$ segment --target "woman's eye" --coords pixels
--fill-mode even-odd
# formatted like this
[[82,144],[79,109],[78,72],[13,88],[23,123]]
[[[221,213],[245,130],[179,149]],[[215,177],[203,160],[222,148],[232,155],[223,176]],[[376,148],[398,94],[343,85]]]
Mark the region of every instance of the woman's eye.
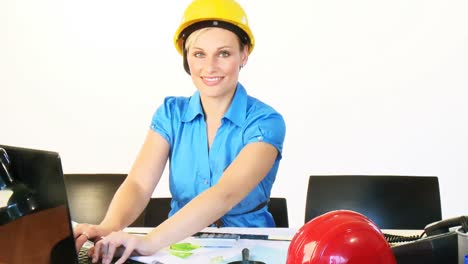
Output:
[[199,58],[203,57],[205,55],[201,52],[195,52],[193,55],[194,57]]
[[229,57],[230,55],[231,54],[227,51],[221,51],[220,54],[221,57]]

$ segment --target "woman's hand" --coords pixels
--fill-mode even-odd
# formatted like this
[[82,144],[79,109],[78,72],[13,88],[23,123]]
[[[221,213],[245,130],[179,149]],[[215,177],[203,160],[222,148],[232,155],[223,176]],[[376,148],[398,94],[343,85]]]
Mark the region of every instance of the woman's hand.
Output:
[[130,256],[135,255],[150,255],[155,253],[157,251],[151,245],[151,243],[147,236],[133,235],[127,233],[122,231],[118,232],[113,232],[99,240],[95,245],[90,251],[90,253],[92,256],[92,262],[95,263],[100,259],[102,259],[102,264],[106,264],[110,263],[114,257],[121,257],[114,264],[121,264],[125,262]]
[[104,236],[110,233],[112,230],[99,225],[81,224],[79,224],[73,229],[75,242],[76,251],[78,252],[87,240],[94,241],[92,242],[96,242],[99,240]]

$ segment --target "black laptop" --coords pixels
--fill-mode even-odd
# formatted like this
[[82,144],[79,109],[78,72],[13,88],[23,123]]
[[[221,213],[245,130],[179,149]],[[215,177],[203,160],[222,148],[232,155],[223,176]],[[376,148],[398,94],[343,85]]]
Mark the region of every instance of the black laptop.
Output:
[[[45,263],[50,264],[91,263],[84,251],[77,254],[75,247],[69,210],[60,156],[57,152],[0,145],[0,196],[3,200],[0,209],[0,263],[14,264],[19,263]],[[132,260],[128,260],[127,263],[142,263]]]

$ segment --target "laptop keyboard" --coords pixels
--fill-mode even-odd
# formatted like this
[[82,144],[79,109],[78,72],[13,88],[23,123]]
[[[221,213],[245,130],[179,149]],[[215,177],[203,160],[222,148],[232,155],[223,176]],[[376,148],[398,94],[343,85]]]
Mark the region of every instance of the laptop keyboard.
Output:
[[[92,258],[87,255],[87,252],[89,248],[83,247],[82,247],[78,255],[78,263],[81,264],[92,264]],[[129,259],[125,261],[124,264],[140,264],[142,263],[134,260]],[[110,263],[115,263],[116,260],[114,260]]]
[[86,248],[82,247],[78,255],[78,262],[79,264],[83,264],[92,263],[91,259],[88,257],[87,252],[88,248]]

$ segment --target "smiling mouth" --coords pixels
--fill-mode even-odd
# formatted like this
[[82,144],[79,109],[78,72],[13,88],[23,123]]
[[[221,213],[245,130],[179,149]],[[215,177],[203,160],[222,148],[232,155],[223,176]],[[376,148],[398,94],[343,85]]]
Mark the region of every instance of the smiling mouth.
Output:
[[202,79],[210,82],[220,81],[222,78],[223,77],[202,77]]
[[209,86],[211,86],[219,84],[223,79],[223,77],[217,76],[215,77],[203,77],[201,78],[204,83]]

